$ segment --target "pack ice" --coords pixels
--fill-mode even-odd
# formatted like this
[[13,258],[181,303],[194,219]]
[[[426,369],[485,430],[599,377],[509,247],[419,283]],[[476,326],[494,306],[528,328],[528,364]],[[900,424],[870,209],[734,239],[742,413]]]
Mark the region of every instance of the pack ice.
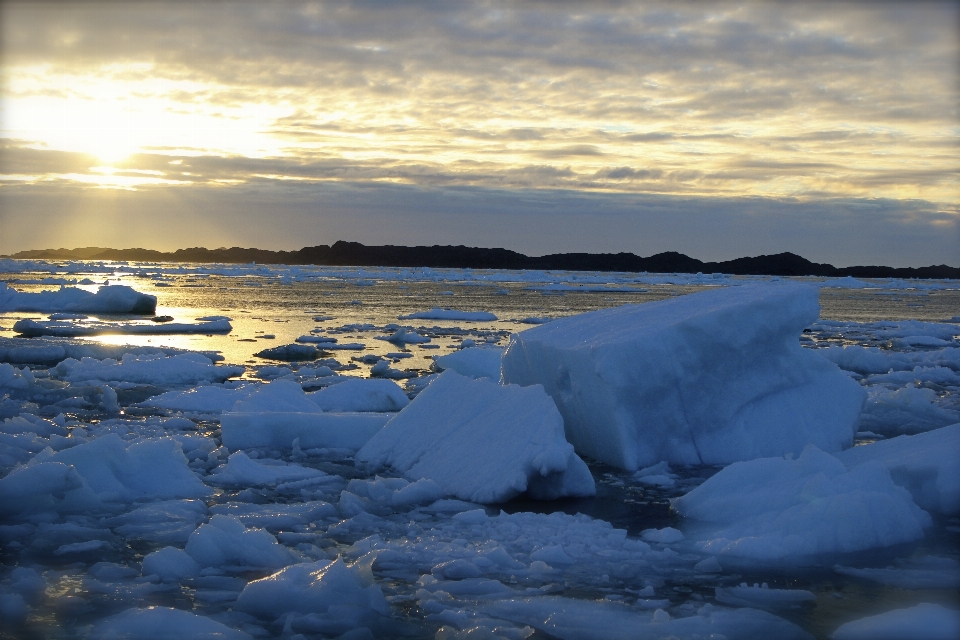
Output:
[[728,464],[735,461],[800,452],[808,443],[832,453],[851,445],[866,392],[828,360],[799,345],[800,332],[819,317],[818,290],[812,286],[790,283],[764,283],[711,290],[662,301],[602,310],[556,320],[514,335],[502,361],[502,381],[523,385],[542,384],[563,415],[567,437],[579,453],[631,471],[663,460],[678,464]]
[[377,466],[392,466],[411,480],[426,478],[434,480],[444,492],[462,499],[483,503],[503,502],[525,492],[536,498],[553,499],[565,496],[586,496],[595,494],[595,485],[589,470],[564,437],[562,419],[550,397],[539,387],[502,386],[486,378],[472,379],[447,370],[391,420],[358,451],[356,460]]

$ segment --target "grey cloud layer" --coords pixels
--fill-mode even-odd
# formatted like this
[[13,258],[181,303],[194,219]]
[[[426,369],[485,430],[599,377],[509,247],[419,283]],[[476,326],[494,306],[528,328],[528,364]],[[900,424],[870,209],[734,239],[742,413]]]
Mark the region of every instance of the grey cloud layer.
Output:
[[[580,240],[604,235],[572,222],[575,211],[615,211],[624,237],[641,238],[638,224],[665,229],[660,237],[682,251],[681,230],[704,237],[753,238],[764,249],[734,251],[737,255],[791,246],[812,258],[844,263],[842,255],[819,255],[800,241],[801,229],[826,242],[814,227],[857,234],[862,261],[884,262],[883,255],[925,256],[920,244],[900,251],[896,243],[938,243],[937,237],[956,239],[960,196],[960,42],[955,29],[960,13],[957,3],[825,3],[439,2],[269,2],[1,3],[3,94],[12,98],[40,94],[83,98],[80,83],[12,84],[14,73],[72,77],[88,74],[147,87],[150,79],[181,83],[161,96],[186,111],[199,106],[242,112],[258,104],[287,105],[260,133],[280,143],[280,153],[254,157],[210,148],[152,147],[115,165],[117,177],[154,176],[177,183],[166,197],[212,213],[210,235],[224,218],[210,194],[219,194],[226,209],[238,200],[216,184],[229,182],[269,192],[276,211],[303,212],[305,193],[322,199],[328,211],[360,206],[368,226],[344,214],[335,219],[360,235],[338,234],[342,239],[383,240],[373,228],[390,228],[391,198],[358,200],[360,184],[374,193],[409,194],[477,211],[494,211],[523,202],[525,190],[552,190],[544,197]],[[78,194],[77,176],[90,176],[102,161],[84,153],[45,149],[19,130],[0,149],[0,172],[9,176],[42,176],[43,184],[6,186],[21,204],[33,188],[38,205],[24,209],[49,211],[56,189]],[[121,197],[153,203],[165,201],[152,186]],[[695,224],[674,224],[683,207],[702,213]],[[530,213],[522,230],[544,234],[544,221]],[[577,249],[555,234],[542,250]],[[789,231],[776,232],[783,209],[793,211]],[[434,194],[456,187],[471,195],[444,200]],[[718,257],[698,245],[685,249],[705,258]],[[533,238],[515,249],[541,250]],[[853,231],[873,221],[876,232]],[[909,234],[899,226],[898,215],[909,222]],[[289,212],[289,221],[313,219]],[[830,250],[853,252],[841,242]],[[473,232],[485,238],[481,221]]]

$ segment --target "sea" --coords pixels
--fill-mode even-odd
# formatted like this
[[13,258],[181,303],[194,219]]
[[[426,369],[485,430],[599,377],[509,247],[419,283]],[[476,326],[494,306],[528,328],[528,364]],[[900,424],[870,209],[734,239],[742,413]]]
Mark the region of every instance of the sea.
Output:
[[[367,377],[377,356],[408,376],[397,380],[413,397],[439,369],[433,359],[460,349],[466,339],[482,345],[506,346],[512,335],[552,319],[628,304],[641,304],[710,289],[779,278],[739,277],[720,274],[665,274],[146,263],[2,261],[0,279],[18,291],[35,292],[73,286],[95,292],[102,284],[122,284],[157,297],[157,315],[181,324],[212,316],[229,317],[229,333],[111,334],[65,339],[81,343],[171,348],[218,354],[221,363],[244,366],[233,383],[258,383],[272,367],[298,368],[306,363],[280,361],[257,354],[307,335],[335,335],[341,343],[361,343],[364,348],[324,353],[340,365],[339,375]],[[960,561],[960,520],[936,514],[924,539],[908,544],[781,565],[732,564],[713,574],[675,570],[635,579],[598,581],[588,565],[561,577],[522,578],[517,586],[549,595],[630,604],[643,599],[636,593],[652,584],[663,609],[675,617],[691,614],[697,606],[716,602],[717,589],[745,584],[812,592],[816,599],[771,611],[817,638],[826,638],[843,623],[880,612],[926,602],[960,607],[960,589],[950,581]],[[4,637],[43,638],[88,638],[102,619],[132,607],[164,606],[188,610],[260,637],[292,637],[292,625],[230,614],[241,586],[270,572],[233,571],[215,590],[197,580],[157,589],[142,588],[140,564],[145,555],[165,545],[120,533],[107,516],[79,514],[58,522],[30,523],[35,532],[19,539],[13,517],[0,526],[3,543],[0,592],[12,592],[17,567],[29,567],[43,578],[42,594],[30,601],[26,622],[6,626]],[[858,345],[905,352],[960,349],[960,281],[790,278],[820,287],[821,320],[806,331],[801,344],[812,349],[841,345]],[[665,488],[642,483],[632,473],[586,459],[598,487],[595,498],[540,501],[523,498],[485,507],[488,513],[584,514],[640,540],[643,531],[673,527],[684,531],[684,520],[671,507],[671,500],[690,491],[720,470],[716,467],[675,468],[676,484]],[[420,583],[386,571],[379,575],[376,563],[373,571],[402,626],[373,635],[432,638],[453,620],[416,605]],[[44,527],[68,525],[110,533],[110,548],[76,557],[43,550],[38,540]],[[838,565],[861,568],[906,567],[937,559],[947,576],[920,589],[847,575],[834,570]],[[400,535],[371,523],[350,533],[323,534],[338,523],[336,519],[310,527],[314,547],[330,557],[356,559],[359,540]],[[351,479],[369,479],[346,452],[296,456],[295,463]],[[155,385],[146,390],[130,385],[119,394],[128,424],[180,413],[134,406],[149,394],[168,390]],[[918,368],[916,379],[904,384],[935,390],[934,407],[946,415],[960,410],[960,389],[948,380],[924,380]],[[493,313],[497,320],[475,321],[402,319],[407,315],[438,308]],[[68,425],[95,427],[118,418],[91,407],[62,410]],[[44,313],[0,312],[0,340],[15,338],[14,324],[21,319],[48,320]],[[378,338],[395,331],[397,324],[432,338],[429,343],[398,345]],[[930,327],[956,327],[952,338],[941,344],[910,340]],[[219,443],[216,418],[186,414],[197,423],[197,434]],[[254,501],[291,504],[299,498],[260,487]],[[252,493],[218,488],[209,505],[251,498]],[[92,319],[122,324],[152,322],[121,315],[91,314]],[[880,433],[859,432],[855,445],[863,446],[884,438]],[[380,515],[392,525],[404,524],[404,514]],[[531,638],[557,637],[534,627]],[[305,631],[305,637],[335,637],[330,633]],[[273,453],[286,462],[294,462],[289,451]],[[128,571],[103,572],[104,562]],[[853,375],[870,390],[870,376]],[[430,516],[440,522],[453,515],[439,512]],[[39,372],[49,365],[28,365]]]

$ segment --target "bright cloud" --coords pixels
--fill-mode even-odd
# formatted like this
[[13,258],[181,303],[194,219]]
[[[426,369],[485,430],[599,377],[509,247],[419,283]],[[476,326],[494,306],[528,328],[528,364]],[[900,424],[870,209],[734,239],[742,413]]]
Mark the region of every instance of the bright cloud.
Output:
[[3,4],[2,173],[7,184],[71,183],[149,190],[230,184],[347,182],[509,190],[565,189],[575,193],[669,195],[686,198],[794,198],[803,201],[856,198],[922,202],[956,220],[960,203],[958,125],[960,41],[954,29],[959,12],[954,4],[834,3],[811,6],[780,3],[586,3],[490,3],[257,3]]

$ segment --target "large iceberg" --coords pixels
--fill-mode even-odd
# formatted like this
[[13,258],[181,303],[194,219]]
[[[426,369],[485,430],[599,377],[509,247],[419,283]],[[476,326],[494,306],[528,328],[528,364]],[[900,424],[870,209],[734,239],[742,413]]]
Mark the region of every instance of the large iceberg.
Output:
[[8,287],[5,282],[0,282],[0,312],[62,312],[66,311],[96,313],[127,313],[145,315],[152,315],[156,312],[157,297],[140,293],[130,287],[122,285],[103,286],[95,293],[73,287],[64,287],[55,291],[44,291],[36,293],[24,293]]
[[631,471],[663,460],[679,464],[723,464],[759,457],[799,453],[808,443],[833,453],[851,445],[866,392],[830,362],[799,344],[802,329],[819,318],[818,289],[807,285],[780,282],[716,289],[663,301],[607,309],[561,319],[515,334],[502,360],[502,381],[523,385],[542,384],[563,415],[566,434],[579,453]]
[[356,460],[378,466],[390,465],[412,480],[427,478],[436,481],[443,491],[462,499],[483,503],[503,502],[525,492],[535,498],[552,499],[565,496],[586,496],[595,494],[595,485],[589,470],[564,437],[562,420],[552,400],[538,387],[501,386],[488,379],[471,379],[448,370],[442,374],[378,432],[357,454]]

